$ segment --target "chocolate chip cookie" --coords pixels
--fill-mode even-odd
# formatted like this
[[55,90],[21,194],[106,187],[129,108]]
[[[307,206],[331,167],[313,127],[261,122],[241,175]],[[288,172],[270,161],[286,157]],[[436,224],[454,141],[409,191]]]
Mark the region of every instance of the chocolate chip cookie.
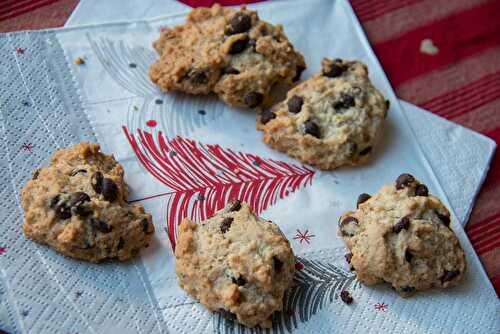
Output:
[[357,211],[344,213],[339,221],[339,234],[344,240],[351,253],[345,257],[356,272],[359,280],[367,286],[382,282],[390,283],[401,296],[406,297],[418,291],[436,287],[445,288],[455,286],[463,279],[466,269],[465,255],[456,236],[450,226],[451,220],[449,212],[439,199],[429,194],[428,188],[409,174],[401,174],[394,183],[384,186],[375,195],[361,194],[357,202]]
[[176,261],[176,270],[181,287],[198,300],[211,311],[217,311],[249,327],[271,327],[271,314],[282,309],[282,300],[285,292],[292,284],[294,272],[294,255],[289,243],[276,224],[257,217],[251,210],[247,204],[234,201],[221,211],[201,224],[196,224],[187,219],[180,225],[177,247],[175,251]]
[[150,76],[152,81],[165,91],[180,91],[192,94],[207,94],[214,92],[226,103],[232,106],[253,108],[264,104],[269,100],[271,88],[278,83],[290,83],[299,79],[301,73],[305,68],[305,63],[302,55],[296,51],[285,35],[282,27],[260,20],[256,12],[247,10],[244,6],[238,11],[221,7],[217,4],[210,8],[197,8],[190,13],[185,24],[167,29],[161,33],[160,37],[153,45],[161,58],[150,67]]
[[24,222],[23,229],[26,236],[38,242],[48,245],[64,255],[93,262],[116,258],[122,261],[132,258],[141,248],[147,246],[154,231],[151,217],[140,205],[131,205],[126,202],[128,190],[123,178],[123,169],[112,156],[101,153],[99,145],[84,142],[58,151],[51,157],[51,164],[36,171],[32,178],[23,189],[21,202],[24,210]]
[[389,105],[383,96],[370,82],[366,65],[359,62],[338,59],[332,60],[322,59],[322,72],[305,81],[288,92],[286,100],[261,113],[257,120],[257,128],[264,132],[264,142],[274,149],[285,153],[303,162],[325,170],[331,170],[343,165],[356,165],[367,161],[373,152],[376,140],[380,133]]

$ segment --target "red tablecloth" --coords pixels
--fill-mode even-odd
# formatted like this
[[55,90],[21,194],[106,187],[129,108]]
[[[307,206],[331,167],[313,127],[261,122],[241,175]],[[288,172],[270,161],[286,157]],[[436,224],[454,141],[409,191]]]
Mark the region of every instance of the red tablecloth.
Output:
[[[398,96],[448,119],[487,135],[500,144],[500,18],[500,0],[352,0],[352,4]],[[496,289],[500,294],[500,155],[496,154],[486,181],[478,197],[466,230],[471,241]],[[62,26],[77,4],[79,0],[2,0],[0,7],[0,31],[8,31]],[[187,4],[193,6],[211,5],[214,1],[226,5],[256,2],[237,0],[183,0]],[[421,52],[421,43],[426,38],[440,51],[434,55]]]

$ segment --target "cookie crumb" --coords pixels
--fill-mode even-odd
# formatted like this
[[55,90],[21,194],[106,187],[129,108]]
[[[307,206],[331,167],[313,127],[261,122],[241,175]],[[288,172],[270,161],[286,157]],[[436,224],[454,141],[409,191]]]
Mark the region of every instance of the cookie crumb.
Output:
[[85,60],[81,57],[77,57],[74,61],[75,64],[77,65],[81,65],[85,64]]
[[343,290],[340,295],[342,301],[347,304],[351,304],[353,301],[353,299],[351,295],[347,290]]

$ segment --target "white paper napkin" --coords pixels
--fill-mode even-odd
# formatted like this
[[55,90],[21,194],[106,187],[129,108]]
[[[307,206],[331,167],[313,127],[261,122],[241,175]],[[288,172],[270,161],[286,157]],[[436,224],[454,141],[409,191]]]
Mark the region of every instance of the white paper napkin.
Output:
[[[194,219],[203,219],[207,203],[216,195],[203,188],[211,186],[196,179],[180,181],[171,172],[175,165],[180,171],[189,169],[191,176],[199,171],[191,161],[208,162],[204,173],[209,173],[220,182],[217,176],[224,176],[239,195],[243,196],[238,184],[249,182],[244,167],[254,172],[253,162],[269,159],[286,163],[285,174],[294,169],[305,178],[297,186],[280,189],[281,195],[271,199],[269,205],[257,200],[253,206],[262,206],[264,216],[277,222],[290,240],[297,254],[305,259],[342,268],[343,243],[336,237],[336,219],[342,211],[353,207],[355,197],[362,191],[373,193],[384,183],[391,181],[403,171],[409,171],[428,184],[432,192],[445,199],[430,164],[426,160],[380,67],[353,16],[348,2],[316,0],[301,4],[301,11],[290,11],[298,2],[279,1],[255,5],[263,19],[284,24],[287,34],[299,50],[303,50],[309,66],[304,79],[319,70],[319,62],[323,55],[359,59],[368,64],[372,80],[391,101],[392,108],[389,114],[386,134],[373,163],[360,168],[339,170],[327,173],[301,167],[298,162],[267,148],[260,139],[261,134],[255,131],[255,117],[252,112],[230,108],[211,97],[195,97],[178,94],[162,95],[150,84],[144,72],[154,56],[149,53],[151,41],[156,38],[161,26],[179,24],[185,18],[175,15],[168,19],[156,19],[148,23],[139,22],[127,25],[113,25],[85,28],[87,43],[75,42],[75,33],[61,33],[57,36],[70,59],[85,54],[88,66],[75,69],[76,80],[80,83],[89,118],[104,149],[113,152],[125,166],[134,199],[147,199],[140,202],[154,215],[158,230],[167,226],[169,234],[160,234],[158,242],[143,253],[143,260],[160,307],[175,332],[185,332],[221,326],[177,286],[165,282],[175,282],[170,241],[175,236],[175,226],[184,212],[193,213]],[[373,325],[395,332],[403,330],[419,332],[424,328],[441,328],[443,321],[454,328],[468,328],[457,308],[467,298],[477,294],[492,300],[482,305],[497,305],[490,288],[474,284],[467,284],[446,293],[430,292],[408,301],[399,298],[385,288],[352,288],[357,301],[356,308],[347,308],[334,300],[319,307],[329,310],[318,311],[314,321],[306,321],[313,316],[302,303],[295,306],[299,309],[289,310],[296,321],[295,330],[306,332],[330,332],[348,328],[358,331]],[[461,228],[457,224],[456,229],[472,261],[469,277],[487,281]],[[374,304],[389,304],[391,309],[382,316]],[[237,166],[222,162],[224,158],[235,160],[238,153],[241,160]],[[340,270],[337,279],[349,282],[349,274]],[[184,200],[189,201],[186,206],[179,205]],[[353,321],[357,316],[365,320]],[[413,312],[407,312],[410,303]],[[395,321],[401,317],[408,321]],[[448,305],[445,311],[440,305]]]

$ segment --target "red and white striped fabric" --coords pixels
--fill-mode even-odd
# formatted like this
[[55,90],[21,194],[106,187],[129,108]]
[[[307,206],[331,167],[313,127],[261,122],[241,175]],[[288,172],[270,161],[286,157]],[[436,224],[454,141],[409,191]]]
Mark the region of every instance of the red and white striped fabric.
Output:
[[[500,145],[500,21],[497,16],[500,11],[500,0],[352,0],[352,5],[362,24],[375,51],[399,97],[441,116],[489,136]],[[478,198],[467,227],[467,233],[498,293],[500,289],[500,155],[496,154],[486,181]],[[8,31],[62,26],[79,0],[3,0],[0,6],[0,31]],[[225,0],[183,0],[190,6],[208,6],[216,2],[226,5],[233,5],[259,1]]]

